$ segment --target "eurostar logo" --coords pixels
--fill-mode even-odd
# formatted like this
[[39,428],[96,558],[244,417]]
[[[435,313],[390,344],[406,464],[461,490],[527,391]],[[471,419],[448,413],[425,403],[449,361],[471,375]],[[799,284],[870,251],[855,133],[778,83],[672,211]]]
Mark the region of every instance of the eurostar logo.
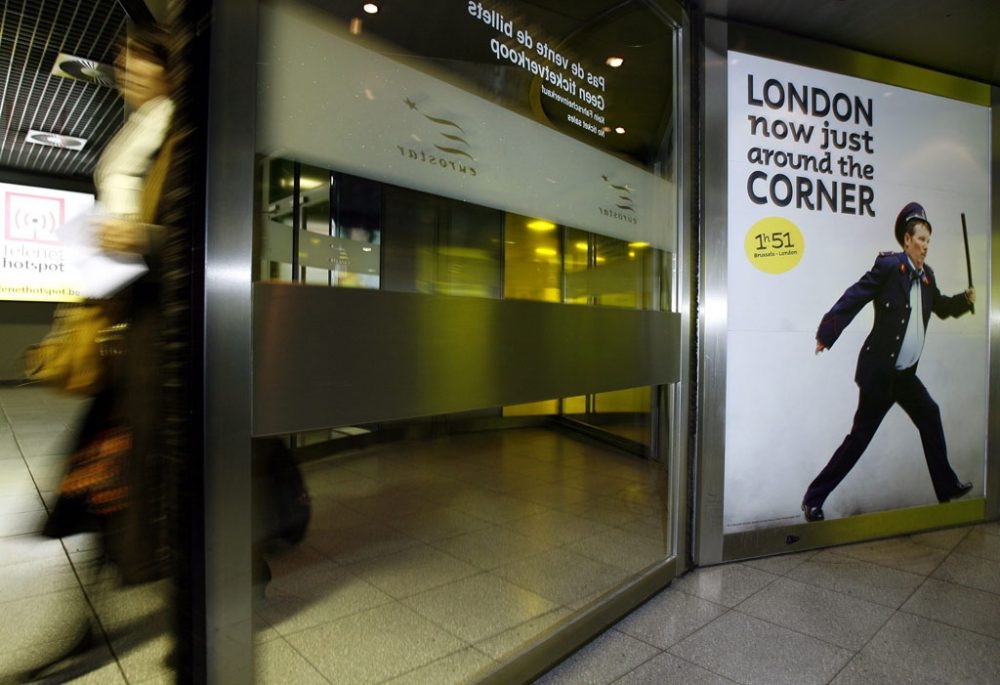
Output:
[[459,155],[475,161],[468,151],[469,143],[464,137],[466,132],[460,125],[448,119],[432,116],[420,111],[416,103],[407,97],[405,102],[409,108],[440,127],[438,134],[447,141],[445,145],[435,143],[434,147],[443,152],[453,155]]
[[[434,138],[429,143],[435,151],[411,147],[410,143],[396,146],[403,158],[436,166],[444,170],[452,171],[474,177],[479,172],[470,164],[478,161],[470,152],[471,146],[467,139],[468,135],[465,129],[455,121],[443,117],[433,116],[422,111],[415,101],[408,97],[403,99],[407,107],[425,120],[434,124]],[[411,138],[419,143],[425,142],[417,133],[412,133]]]
[[626,183],[615,183],[606,175],[602,175],[602,179],[615,195],[614,207],[598,207],[602,215],[636,225],[639,221],[633,195],[634,189]]
[[607,175],[602,175],[602,178],[609,187],[618,193],[616,207],[621,210],[630,212],[634,214],[636,211],[632,195],[633,189],[626,184],[617,184],[612,182]]

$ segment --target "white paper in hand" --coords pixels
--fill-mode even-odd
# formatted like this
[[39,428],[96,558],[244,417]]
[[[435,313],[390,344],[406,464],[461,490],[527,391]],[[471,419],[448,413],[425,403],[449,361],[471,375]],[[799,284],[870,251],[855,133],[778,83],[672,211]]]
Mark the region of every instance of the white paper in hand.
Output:
[[59,230],[60,237],[66,248],[67,268],[77,291],[85,298],[101,299],[109,297],[142,276],[148,269],[141,256],[127,253],[109,253],[100,249],[98,228],[102,218],[108,216],[98,205],[93,210],[66,223]]

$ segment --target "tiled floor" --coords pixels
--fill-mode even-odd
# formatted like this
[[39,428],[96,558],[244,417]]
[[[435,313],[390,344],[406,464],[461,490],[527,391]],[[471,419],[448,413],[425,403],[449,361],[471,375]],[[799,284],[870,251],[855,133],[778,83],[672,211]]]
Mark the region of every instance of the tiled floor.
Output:
[[[475,434],[396,444],[306,465],[305,472],[314,501],[313,521],[304,544],[272,559],[274,579],[255,608],[257,680],[262,683],[383,683],[415,685],[474,682],[475,675],[663,553],[665,542],[661,519],[662,474],[637,461],[546,431],[526,430]],[[539,684],[740,683],[757,684],[1000,683],[1000,526],[994,523],[852,546],[699,569],[684,576],[540,680]],[[70,643],[79,620],[96,610],[108,640],[98,668],[74,683],[164,683],[172,680],[163,662],[171,640],[157,621],[168,604],[165,587],[150,586],[124,591],[92,573],[93,541],[82,535],[59,542],[34,537],[61,472],[65,443],[81,405],[38,389],[0,389],[0,683],[6,683]]]
[[752,685],[945,685],[1000,684],[1000,523],[991,523],[887,540],[698,569],[688,573],[541,679],[536,685],[719,685],[737,683]]
[[314,504],[314,517],[305,541],[290,553],[272,558],[274,579],[256,610],[260,682],[278,682],[294,673],[295,682],[445,684],[467,682],[518,647],[666,554],[665,523],[662,518],[665,483],[660,466],[543,429],[519,429],[396,442],[307,464],[304,469]]
[[84,403],[37,388],[0,387],[0,683],[22,682],[27,672],[49,661],[72,645],[88,621],[97,628],[97,647],[82,657],[69,662],[65,673],[88,672],[72,682],[102,684],[171,682],[171,675],[163,663],[172,638],[164,631],[163,613],[166,606],[166,588],[159,584],[121,590],[107,572],[98,572],[95,560],[98,548],[92,535],[77,535],[58,541],[37,536],[64,469],[67,446]]

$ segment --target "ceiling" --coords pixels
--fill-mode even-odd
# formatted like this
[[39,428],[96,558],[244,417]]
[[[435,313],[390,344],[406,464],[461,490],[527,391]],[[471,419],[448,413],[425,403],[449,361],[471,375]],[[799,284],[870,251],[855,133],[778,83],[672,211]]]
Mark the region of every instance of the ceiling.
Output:
[[[102,63],[112,63],[117,43],[125,32],[127,16],[143,19],[165,2],[155,0],[4,0],[0,9],[0,177],[28,173],[56,179],[89,180],[100,151],[124,120],[123,102],[112,88],[51,75],[56,54],[65,53]],[[1000,86],[1000,0],[702,0],[706,16],[731,20],[808,38]],[[578,1],[537,0],[525,3],[549,14],[553,21],[561,15],[568,25],[577,24],[615,3],[604,0]],[[26,143],[26,133],[34,129],[88,140],[80,152]]]
[[[117,0],[5,0],[0,11],[0,163],[0,172],[11,170],[65,178],[89,178],[99,153],[124,120],[123,102],[113,88],[53,75],[51,71],[57,55],[65,53],[101,63],[112,63],[117,43],[125,30],[126,14]],[[80,151],[27,143],[26,136],[28,130],[39,130],[88,140]]]
[[702,0],[706,16],[728,19],[824,42],[942,72],[1000,86],[1000,0]]

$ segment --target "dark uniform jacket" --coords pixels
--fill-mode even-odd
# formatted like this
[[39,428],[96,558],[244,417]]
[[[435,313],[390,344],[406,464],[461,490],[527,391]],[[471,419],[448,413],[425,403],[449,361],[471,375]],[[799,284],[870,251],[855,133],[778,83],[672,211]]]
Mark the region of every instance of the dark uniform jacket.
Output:
[[[916,276],[904,252],[883,252],[877,257],[874,266],[849,288],[823,317],[815,338],[827,348],[831,348],[843,331],[866,304],[873,301],[875,312],[873,328],[860,351],[854,380],[862,389],[890,381],[910,317],[909,296],[912,280]],[[944,296],[939,292],[932,269],[925,262],[920,287],[925,331],[932,311],[940,318],[957,317],[971,309],[964,292],[951,296]]]

